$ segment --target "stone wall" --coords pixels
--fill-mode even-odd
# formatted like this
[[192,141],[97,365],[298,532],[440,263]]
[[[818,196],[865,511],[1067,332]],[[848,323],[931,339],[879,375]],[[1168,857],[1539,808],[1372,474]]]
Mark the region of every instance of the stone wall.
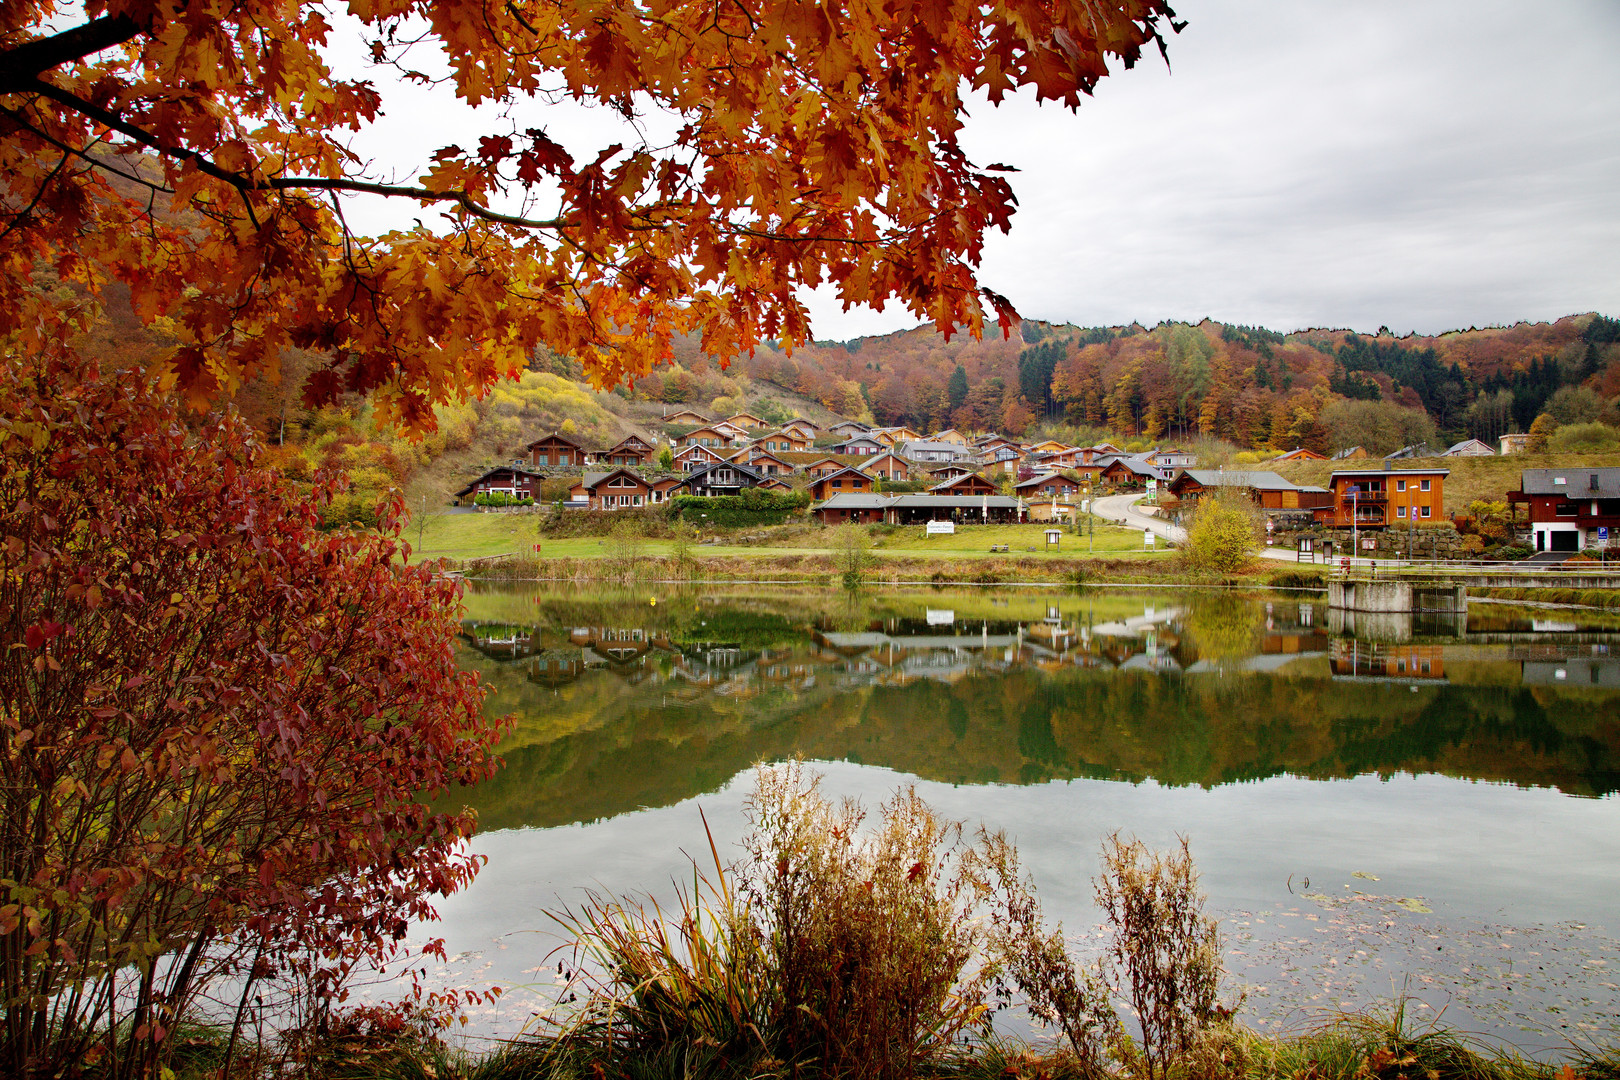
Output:
[[[1355,552],[1357,557],[1405,558],[1409,555],[1414,558],[1464,559],[1470,557],[1461,536],[1452,525],[1411,528],[1396,527],[1359,531],[1360,549]],[[1351,529],[1312,525],[1298,528],[1279,527],[1272,535],[1272,546],[1297,551],[1299,539],[1308,537],[1314,539],[1319,557],[1325,542],[1332,542],[1334,557],[1342,557],[1350,553],[1354,535]],[[1371,551],[1365,546],[1368,539],[1374,541]]]

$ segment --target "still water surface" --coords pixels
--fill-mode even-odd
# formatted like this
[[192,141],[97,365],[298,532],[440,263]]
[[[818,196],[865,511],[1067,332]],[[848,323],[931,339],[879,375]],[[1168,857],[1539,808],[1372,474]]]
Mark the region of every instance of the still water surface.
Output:
[[469,595],[462,660],[491,686],[490,713],[517,715],[498,776],[465,795],[481,813],[476,848],[490,859],[473,888],[440,905],[453,982],[517,988],[473,1019],[479,1032],[510,1035],[550,992],[551,910],[579,901],[585,889],[667,896],[706,851],[700,806],[725,852],[745,830],[741,815],[752,763],[802,754],[825,776],[825,789],[876,804],[907,782],[949,815],[1007,830],[1018,844],[1051,918],[1061,919],[1081,950],[1098,932],[1091,885],[1100,839],[1116,829],[1162,846],[1186,834],[1227,937],[1231,979],[1248,990],[1250,1024],[1289,1024],[1316,1011],[1388,1000],[1404,987],[1449,1024],[1502,1036],[1531,1049],[1620,1031],[1620,626],[1479,604],[1464,623],[1402,619],[1348,625],[1313,597],[943,590],[848,597],[820,592],[663,592],[636,596],[513,591]]

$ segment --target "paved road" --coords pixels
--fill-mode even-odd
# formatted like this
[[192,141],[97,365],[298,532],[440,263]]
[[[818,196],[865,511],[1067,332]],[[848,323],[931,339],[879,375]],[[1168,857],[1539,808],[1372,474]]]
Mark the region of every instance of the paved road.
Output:
[[[1180,543],[1185,541],[1185,530],[1156,515],[1145,513],[1133,504],[1145,496],[1137,494],[1125,494],[1100,498],[1095,501],[1095,509],[1098,516],[1127,527],[1152,530],[1159,538]],[[1263,557],[1282,562],[1295,563],[1299,560],[1294,550],[1281,548],[1264,548],[1261,553]],[[1358,564],[1365,564],[1371,560],[1358,560]]]

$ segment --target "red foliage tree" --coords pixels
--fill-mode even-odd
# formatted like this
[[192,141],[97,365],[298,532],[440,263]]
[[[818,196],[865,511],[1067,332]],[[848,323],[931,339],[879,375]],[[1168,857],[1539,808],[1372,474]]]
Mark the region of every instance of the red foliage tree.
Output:
[[191,434],[172,400],[132,373],[104,376],[68,360],[0,364],[0,993],[0,1072],[18,1077],[68,1062],[102,1065],[112,1077],[147,1072],[162,1058],[164,1039],[210,978],[270,970],[294,954],[323,956],[322,981],[362,958],[386,959],[412,921],[432,916],[430,898],[466,884],[478,862],[460,847],[475,825],[470,811],[438,812],[420,800],[489,775],[497,729],[481,719],[482,690],[453,661],[457,587],[403,561],[397,525],[367,534],[318,530],[319,499],[297,494],[257,461],[245,424],[229,417]]

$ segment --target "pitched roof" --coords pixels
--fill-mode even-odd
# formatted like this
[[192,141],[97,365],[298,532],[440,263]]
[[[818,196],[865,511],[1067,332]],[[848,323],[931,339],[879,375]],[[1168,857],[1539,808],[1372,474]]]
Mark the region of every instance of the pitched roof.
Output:
[[1446,452],[1446,456],[1457,455],[1466,450],[1477,448],[1483,454],[1495,454],[1495,450],[1486,443],[1478,439],[1471,438],[1462,441],[1450,447]]
[[1037,487],[1054,479],[1061,480],[1071,484],[1078,483],[1072,479],[1056,472],[1047,472],[1018,483],[1014,485],[1015,490],[1031,487]]
[[[1601,468],[1573,465],[1561,468],[1525,469],[1521,471],[1521,490],[1524,494],[1565,495],[1573,499],[1607,499],[1620,498],[1620,467]],[[1592,486],[1595,476],[1597,487]]]
[[530,449],[542,443],[549,442],[560,442],[565,443],[577,449],[584,450],[582,444],[559,433],[554,433],[538,438],[526,445],[525,449]]
[[1176,478],[1187,477],[1204,487],[1239,487],[1260,490],[1296,490],[1296,485],[1273,471],[1265,470],[1229,470],[1183,469],[1178,471]]
[[1342,449],[1333,454],[1330,460],[1342,460],[1349,459],[1359,451],[1364,455],[1368,452],[1362,446],[1357,445]]

